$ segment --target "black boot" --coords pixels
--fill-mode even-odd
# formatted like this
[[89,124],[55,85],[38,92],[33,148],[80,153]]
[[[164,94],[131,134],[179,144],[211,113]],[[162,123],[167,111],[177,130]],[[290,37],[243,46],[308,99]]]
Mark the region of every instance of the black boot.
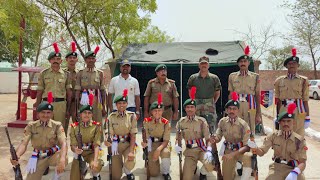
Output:
[[200,177],[199,180],[207,180],[207,176],[200,173]]
[[128,174],[127,177],[128,180],[135,180],[135,176],[132,174]]
[[48,167],[43,174],[43,175],[47,175],[49,172],[49,167]]
[[171,177],[169,173],[167,174],[163,174],[164,178],[164,180],[171,180]]
[[243,167],[241,162],[239,161],[237,162],[241,164],[241,168],[236,170],[238,171],[237,172],[239,176],[242,176]]
[[93,176],[93,180],[102,180],[100,174],[99,176],[95,177],[97,176]]

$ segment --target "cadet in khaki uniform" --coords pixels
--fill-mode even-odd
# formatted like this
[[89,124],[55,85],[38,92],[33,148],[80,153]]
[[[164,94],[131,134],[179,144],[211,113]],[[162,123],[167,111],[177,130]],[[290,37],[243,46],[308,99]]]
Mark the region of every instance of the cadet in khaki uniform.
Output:
[[[61,56],[58,46],[55,42],[54,47],[55,51],[50,53],[48,57],[51,67],[41,71],[38,79],[37,94],[37,100],[33,107],[37,107],[41,101],[47,101],[47,97],[48,92],[53,92],[53,106],[55,106],[53,113],[53,119],[62,123],[64,129],[68,129],[66,122],[66,118],[69,117],[69,111],[72,94],[71,88],[72,88],[68,72],[61,69],[60,64],[62,63]],[[67,96],[67,101],[65,100]]]
[[232,99],[227,102],[225,106],[228,116],[223,118],[219,120],[218,128],[216,131],[216,136],[211,139],[217,143],[221,141],[222,137],[226,138],[225,139],[220,150],[219,154],[223,156],[222,170],[223,178],[226,179],[231,180],[235,178],[235,170],[236,162],[239,160],[243,162],[243,172],[240,180],[246,180],[250,178],[252,170],[251,165],[251,153],[246,153],[243,155],[236,154],[240,148],[246,145],[250,136],[250,129],[247,123],[242,119],[238,117],[240,103],[239,103],[237,94],[234,91],[232,94]]
[[250,63],[249,48],[248,45],[245,49],[245,55],[240,56],[237,61],[240,71],[229,74],[228,87],[229,95],[229,99],[231,99],[231,92],[236,92],[239,96],[240,107],[238,116],[246,121],[249,125],[252,132],[255,133],[255,122],[259,122],[261,117],[260,100],[260,84],[259,75],[255,73],[248,70]]
[[288,105],[288,111],[280,113],[277,119],[279,123],[282,130],[275,131],[271,134],[266,137],[264,141],[262,146],[258,148],[254,141],[248,141],[248,146],[251,148],[256,149],[257,155],[262,156],[267,153],[270,148],[274,149],[274,154],[272,159],[273,163],[269,167],[269,173],[266,179],[269,180],[304,180],[305,178],[303,172],[305,170],[307,157],[306,152],[308,150],[305,139],[301,136],[293,131],[294,117],[294,111],[297,106],[293,103]]
[[[149,164],[148,162],[149,168],[150,176],[155,177],[159,175],[161,169],[162,174],[165,180],[171,180],[170,171],[170,167],[171,163],[170,156],[171,152],[169,148],[168,144],[170,140],[170,133],[171,129],[170,124],[168,120],[162,117],[163,109],[162,99],[163,98],[159,97],[158,101],[151,104],[150,109],[152,116],[144,119],[143,125],[146,131],[146,136],[148,139],[148,143],[142,143],[142,147],[144,148],[148,145],[148,154]],[[159,164],[159,155],[161,158],[161,164]]]
[[[182,137],[185,142],[186,148],[183,154],[185,156],[183,168],[183,180],[193,180],[194,173],[197,167],[197,162],[200,161],[203,165],[200,170],[200,180],[207,180],[207,174],[213,171],[214,167],[212,163],[212,152],[211,154],[212,149],[210,141],[209,127],[205,119],[196,115],[196,108],[197,104],[194,98],[195,91],[192,91],[191,95],[191,99],[187,99],[184,103],[183,106],[186,112],[187,116],[181,118],[178,122],[176,126],[177,133],[180,129],[182,133]],[[175,150],[177,154],[182,151],[182,147],[178,146],[177,142],[176,140]],[[179,138],[178,132],[175,139]],[[204,139],[206,142],[205,144]]]
[[99,51],[99,47],[97,46],[94,51],[90,51],[86,53],[84,59],[85,57],[86,68],[78,72],[77,77],[75,89],[76,91],[76,99],[78,103],[79,101],[80,96],[80,92],[82,93],[81,95],[81,99],[80,104],[83,105],[88,105],[88,96],[90,92],[94,93],[95,99],[94,97],[93,112],[93,119],[98,122],[102,123],[102,116],[106,115],[105,103],[106,97],[106,88],[104,84],[103,83],[103,71],[96,69],[95,66],[97,52]]
[[199,59],[199,67],[200,71],[190,76],[187,85],[187,87],[190,92],[191,87],[195,86],[197,89],[196,95],[195,96],[197,104],[197,110],[196,114],[199,116],[206,118],[207,121],[210,126],[212,126],[216,127],[217,119],[216,107],[215,103],[216,103],[220,96],[221,86],[220,80],[218,76],[209,72],[210,65],[209,62],[209,58],[204,56]]
[[[45,100],[38,105],[37,109],[39,120],[30,122],[26,127],[24,133],[24,137],[21,143],[16,152],[18,159],[24,154],[27,149],[28,144],[31,139],[32,146],[34,149],[26,167],[27,175],[26,180],[32,180],[41,179],[43,174],[49,166],[56,166],[56,173],[54,179],[60,177],[64,170],[67,163],[66,155],[67,151],[66,138],[63,127],[61,122],[55,121],[50,118],[53,116],[53,106]],[[20,162],[11,160],[12,165],[16,165]],[[61,147],[57,146],[61,143]]]
[[308,128],[310,124],[309,109],[308,102],[309,98],[309,94],[308,78],[297,74],[297,70],[299,66],[299,59],[296,55],[296,50],[297,49],[293,48],[292,53],[292,57],[287,58],[284,62],[284,66],[288,69],[287,75],[281,76],[277,78],[274,85],[275,89],[275,99],[277,106],[277,114],[281,113],[286,111],[287,105],[293,102],[296,103],[298,108],[295,112],[295,119],[293,127],[293,131],[297,133],[302,136],[306,135],[305,134],[305,128]]
[[[75,42],[72,42],[71,45],[71,51],[67,53],[65,57],[67,62],[67,67],[65,70],[69,72],[71,84],[72,86],[72,96],[70,106],[70,114],[69,114],[72,118],[73,123],[76,122],[76,106],[75,99],[76,93],[75,89],[76,81],[76,76],[79,70],[76,67],[76,65],[78,61],[77,55],[78,55],[76,51],[76,46]],[[66,122],[67,125],[69,125],[69,117],[67,117]],[[67,129],[66,130],[67,132]]]
[[[170,121],[172,120],[176,120],[178,117],[178,113],[179,101],[178,99],[179,95],[176,88],[175,81],[167,78],[167,69],[166,65],[162,64],[159,64],[155,69],[155,70],[157,77],[153,79],[152,79],[148,82],[146,90],[144,94],[144,117],[148,117],[150,116],[149,111],[149,107],[153,102],[158,100],[157,99],[158,93],[161,93],[163,95],[163,99],[164,111],[162,116],[168,120]],[[173,112],[172,110],[173,107]]]
[[114,103],[116,103],[117,111],[113,112],[108,116],[108,120],[110,131],[110,136],[112,136],[113,142],[109,143],[107,140],[107,133],[106,135],[105,146],[112,146],[112,179],[117,180],[121,178],[123,170],[127,177],[128,180],[134,180],[135,176],[131,172],[135,165],[135,157],[136,137],[136,133],[138,133],[136,117],[134,112],[126,111],[127,105],[127,98],[128,91],[129,90],[125,89],[123,95],[119,95],[114,99]]
[[[80,180],[80,173],[78,155],[81,154],[85,161],[85,162],[89,163],[93,176],[93,180],[101,180],[100,172],[104,163],[99,157],[101,132],[102,131],[100,123],[92,120],[93,113],[92,103],[88,103],[91,105],[85,105],[80,108],[80,115],[81,121],[71,124],[70,141],[71,150],[74,152],[74,159],[72,163],[70,175],[71,180]],[[82,149],[78,149],[77,135],[79,131],[79,127],[82,135]],[[94,100],[93,99],[93,95],[90,101]]]

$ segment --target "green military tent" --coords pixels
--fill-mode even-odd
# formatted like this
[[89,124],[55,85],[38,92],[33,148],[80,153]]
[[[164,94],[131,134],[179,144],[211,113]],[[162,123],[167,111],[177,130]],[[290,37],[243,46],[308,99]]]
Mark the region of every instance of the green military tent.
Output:
[[[210,60],[210,72],[219,76],[222,86],[222,95],[217,104],[218,115],[222,113],[224,104],[228,101],[228,77],[231,72],[238,71],[239,69],[236,62],[237,58],[243,55],[243,50],[245,47],[244,41],[227,41],[225,42],[186,42],[164,43],[132,44],[128,45],[124,50],[120,59],[116,60],[119,62],[124,59],[129,59],[132,63],[131,75],[138,79],[140,86],[142,107],[143,105],[143,95],[147,85],[148,81],[156,76],[154,70],[158,64],[166,64],[168,68],[168,78],[175,80],[180,96],[180,105],[189,97],[187,88],[186,87],[187,82],[190,75],[198,72],[198,59],[203,56],[208,56]],[[114,74],[115,75],[119,75],[119,64],[117,63]],[[252,62],[249,68],[253,72],[254,65]]]

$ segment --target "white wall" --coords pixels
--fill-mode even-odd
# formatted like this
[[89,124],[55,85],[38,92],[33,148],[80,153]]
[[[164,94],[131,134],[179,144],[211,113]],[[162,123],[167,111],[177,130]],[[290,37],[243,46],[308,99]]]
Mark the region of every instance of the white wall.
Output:
[[[17,93],[18,91],[18,72],[0,72],[0,93]],[[22,73],[22,82],[27,82],[29,81],[29,77],[27,73]]]

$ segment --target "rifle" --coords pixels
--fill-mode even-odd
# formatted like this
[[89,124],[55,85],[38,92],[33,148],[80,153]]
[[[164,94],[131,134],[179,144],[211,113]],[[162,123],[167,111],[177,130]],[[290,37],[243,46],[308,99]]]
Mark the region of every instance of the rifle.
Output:
[[[112,180],[112,149],[110,145],[108,148],[107,162],[108,160],[109,164],[109,179]],[[107,141],[110,143],[112,143],[110,135],[110,122],[108,119],[107,123],[108,121],[108,136]]]
[[[211,144],[212,148],[212,154],[213,158],[212,163],[214,166],[217,173],[217,179],[219,180],[223,180],[223,176],[221,170],[220,162],[218,154],[218,152],[217,148],[216,143],[213,143]],[[211,138],[212,137],[214,137],[214,127],[213,125],[209,125],[209,130]],[[210,115],[206,115],[207,122],[211,122],[209,118]]]
[[[258,168],[257,157],[256,150],[253,150],[252,148],[252,154],[253,154],[251,158],[251,166],[253,170],[253,174],[255,178],[255,180],[258,180]],[[255,137],[254,139],[254,135],[252,131],[251,130],[251,129],[250,130],[250,140],[253,141],[254,141]],[[250,128],[251,128],[250,114],[248,110],[248,114],[249,124]]]
[[[148,161],[148,147],[147,145],[144,149],[143,147],[143,160],[145,160],[145,167],[147,170],[147,180],[151,179],[150,178],[150,171],[148,163],[149,159]],[[146,132],[146,130],[143,124],[142,126],[142,138],[144,143],[147,143]]]
[[[18,159],[14,146],[12,145],[9,133],[7,127],[5,127],[6,134],[9,142],[10,146],[11,159],[14,160],[18,160]],[[14,167],[13,168],[15,175],[15,180],[23,180],[23,179],[21,171],[20,164],[19,164]]]
[[[78,157],[79,163],[80,175],[80,179],[83,180],[85,175],[86,175],[87,170],[86,163],[83,158],[81,154],[79,154]],[[77,133],[76,137],[78,144],[78,149],[82,149],[83,145],[82,139],[82,135],[80,129],[81,124],[81,120],[82,119],[78,118],[78,111],[76,111],[77,116],[77,120],[79,123],[78,129],[78,133]]]
[[[182,165],[182,152],[180,152],[178,153],[179,161],[179,170],[180,180],[183,180],[183,176]],[[179,148],[180,147],[182,147],[182,134],[180,124],[179,122],[178,134],[178,138],[177,139]]]

